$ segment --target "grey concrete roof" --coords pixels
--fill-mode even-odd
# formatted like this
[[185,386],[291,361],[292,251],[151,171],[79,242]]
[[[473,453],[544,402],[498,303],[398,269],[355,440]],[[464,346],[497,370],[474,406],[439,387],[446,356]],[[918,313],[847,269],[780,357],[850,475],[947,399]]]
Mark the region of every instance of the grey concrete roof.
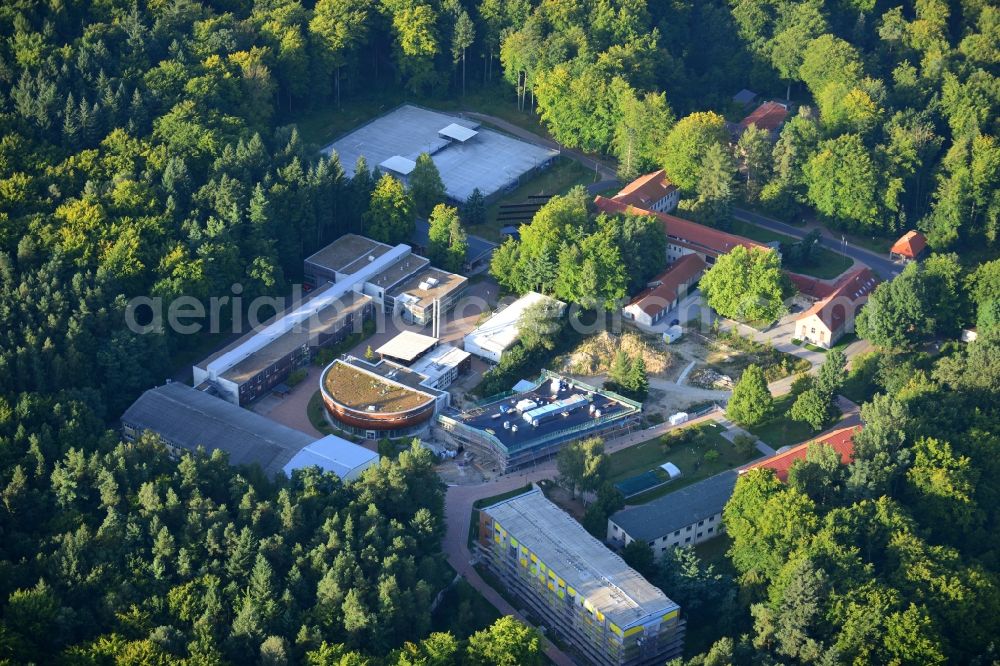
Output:
[[[414,160],[422,153],[428,153],[437,167],[449,197],[463,203],[476,187],[486,196],[517,182],[523,174],[544,164],[558,155],[558,151],[543,147],[488,129],[481,129],[477,121],[405,104],[359,127],[322,149],[326,155],[336,151],[347,174],[351,176],[358,157],[364,155],[370,168],[397,157]],[[453,124],[477,132],[462,142],[440,135],[442,129]],[[390,163],[392,170],[406,169],[399,159]]]
[[217,449],[228,453],[232,465],[259,465],[267,475],[274,476],[301,450],[315,441],[315,437],[279,424],[253,412],[176,381],[145,391],[122,415],[122,422],[138,428],[155,432],[171,445],[192,451],[201,446],[210,451]]
[[482,510],[535,555],[550,569],[613,623],[624,629],[640,624],[680,607],[626,564],[624,560],[591,535],[575,520],[547,499],[541,491],[537,489],[493,505]]
[[661,497],[646,504],[620,510],[610,517],[610,521],[616,524],[633,539],[640,541],[651,541],[716,514],[722,510],[732,494],[738,474],[736,470],[729,470]]

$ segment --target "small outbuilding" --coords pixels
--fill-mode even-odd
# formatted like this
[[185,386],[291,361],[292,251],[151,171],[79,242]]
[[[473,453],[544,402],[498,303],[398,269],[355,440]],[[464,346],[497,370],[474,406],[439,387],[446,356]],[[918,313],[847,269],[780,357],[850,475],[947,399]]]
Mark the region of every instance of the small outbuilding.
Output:
[[890,251],[890,259],[904,263],[919,259],[926,250],[927,246],[926,238],[921,232],[914,230],[910,230],[895,242]]
[[679,468],[671,462],[666,462],[659,467],[668,474],[670,480],[677,478],[682,474]]
[[329,435],[308,445],[295,454],[283,468],[283,472],[289,477],[296,470],[313,466],[317,466],[325,472],[332,472],[345,481],[354,480],[367,468],[377,464],[380,458],[375,452],[334,435]]

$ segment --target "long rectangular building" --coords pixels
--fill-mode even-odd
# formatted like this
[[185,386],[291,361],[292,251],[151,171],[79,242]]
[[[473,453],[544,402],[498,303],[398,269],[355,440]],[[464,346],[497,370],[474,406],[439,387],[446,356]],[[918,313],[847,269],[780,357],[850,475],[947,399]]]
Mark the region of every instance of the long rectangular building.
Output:
[[551,502],[537,489],[480,510],[478,548],[490,570],[539,617],[589,663],[605,666],[659,665],[682,654],[685,625],[679,606],[590,534],[576,521]]
[[234,404],[246,405],[286,380],[292,371],[307,364],[319,348],[340,342],[374,316],[377,308],[389,314],[399,314],[406,321],[424,326],[431,321],[438,307],[443,313],[452,306],[467,285],[467,278],[431,267],[426,258],[413,254],[410,246],[403,244],[392,246],[353,234],[346,234],[304,261],[305,283],[315,289],[310,298],[277,315],[266,326],[253,330],[192,368],[194,384],[211,386],[221,397]]
[[548,301],[556,303],[562,308],[566,304],[536,292],[528,292],[502,309],[494,313],[464,337],[464,349],[469,352],[494,363],[499,363],[504,353],[519,340],[519,320],[527,309],[536,304]]
[[354,479],[367,467],[377,464],[379,457],[377,453],[332,435],[320,439],[290,428],[204,392],[176,382],[171,382],[144,392],[126,411],[121,418],[123,434],[126,440],[133,441],[145,432],[154,432],[175,456],[202,447],[207,451],[219,450],[227,454],[231,465],[257,465],[269,476],[275,476],[282,472],[290,476],[294,470],[315,465],[326,471],[334,472],[346,481]]
[[735,470],[728,470],[641,505],[625,508],[613,514],[608,521],[607,541],[622,548],[633,541],[646,542],[657,557],[661,556],[671,548],[692,546],[715,537],[723,531],[722,518],[723,509],[732,495],[738,475]]
[[648,210],[613,199],[597,196],[594,201],[596,207],[605,213],[614,214],[653,215],[660,221],[667,237],[667,262],[672,263],[684,255],[695,253],[708,265],[714,264],[716,258],[731,251],[739,245],[750,249],[774,249],[772,246],[741,236],[658,211]]

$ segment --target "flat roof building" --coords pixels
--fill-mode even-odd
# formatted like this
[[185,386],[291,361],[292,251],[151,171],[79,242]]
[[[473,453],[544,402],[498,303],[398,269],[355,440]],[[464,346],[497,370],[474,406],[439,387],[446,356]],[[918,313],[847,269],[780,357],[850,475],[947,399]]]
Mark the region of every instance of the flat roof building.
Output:
[[537,489],[500,502],[480,510],[478,547],[487,565],[505,587],[520,598],[589,663],[603,665],[660,665],[682,653],[686,621],[680,618],[680,607],[584,529],[580,524],[551,502]]
[[420,153],[428,153],[437,167],[449,198],[463,204],[475,188],[487,197],[514,186],[523,178],[534,171],[543,168],[558,155],[558,151],[532,144],[490,129],[482,128],[477,121],[405,104],[339,138],[322,150],[326,155],[336,151],[347,174],[352,176],[354,166],[359,156],[364,155],[369,165],[379,165],[405,181]]
[[342,430],[370,439],[396,438],[418,434],[427,428],[436,413],[450,404],[450,395],[437,387],[429,377],[391,361],[383,360],[373,363],[346,355],[332,363],[323,371],[320,380],[320,392],[327,412],[333,423]]
[[409,366],[412,371],[427,377],[424,384],[442,390],[446,388],[462,373],[468,370],[471,364],[471,355],[467,352],[447,344],[441,344],[420,358]]
[[[469,283],[466,277],[432,267],[428,259],[414,253],[409,245],[390,246],[355,234],[347,234],[309,257],[304,261],[304,275],[307,283],[317,286],[324,282],[347,283],[352,288],[372,298],[387,313],[399,312],[405,321],[423,326],[433,321],[436,303],[440,303],[442,312],[447,312]],[[367,271],[374,266],[375,270]]]
[[413,254],[410,246],[403,244],[391,246],[354,234],[347,234],[304,260],[305,279],[315,290],[309,298],[278,314],[265,326],[254,330],[192,367],[194,385],[207,385],[233,404],[246,405],[284,381],[293,370],[308,364],[319,348],[340,342],[374,316],[377,307],[387,314],[399,314],[405,321],[423,326],[431,322],[438,307],[444,312],[451,308],[468,283],[467,278],[430,267],[426,258]]
[[374,351],[382,358],[405,364],[410,364],[435,347],[438,342],[437,338],[410,331],[403,331]]
[[219,450],[226,452],[232,465],[257,465],[271,477],[315,464],[348,480],[355,478],[364,468],[377,462],[378,455],[343,439],[331,436],[320,439],[282,425],[209,394],[176,382],[172,382],[144,392],[121,417],[124,437],[132,442],[147,430],[155,433],[175,456],[202,447],[207,451]]
[[558,303],[561,308],[566,304],[536,292],[528,292],[502,309],[497,311],[475,329],[464,337],[464,346],[465,350],[489,361],[499,363],[504,353],[519,340],[519,322],[521,317],[528,308],[536,304],[547,301]]
[[626,546],[633,541],[646,542],[657,557],[662,556],[671,548],[691,546],[715,537],[722,531],[722,511],[732,495],[738,475],[737,470],[728,470],[721,473],[675,491],[644,504],[623,509],[613,514],[608,521],[607,541],[621,547]]
[[297,368],[307,365],[319,349],[342,341],[373,316],[374,304],[372,298],[350,290],[338,289],[336,285],[327,285],[315,292],[299,306],[290,308],[278,314],[263,327],[249,332],[192,367],[193,382],[197,386],[206,385],[224,399],[234,404],[245,405],[268,392],[282,382]]

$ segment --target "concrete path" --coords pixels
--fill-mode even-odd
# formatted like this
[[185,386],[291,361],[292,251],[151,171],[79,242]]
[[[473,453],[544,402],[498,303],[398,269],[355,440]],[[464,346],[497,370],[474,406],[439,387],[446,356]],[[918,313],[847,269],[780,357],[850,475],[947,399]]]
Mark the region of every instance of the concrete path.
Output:
[[768,457],[775,455],[776,453],[775,449],[761,440],[751,433],[742,428],[732,421],[727,418],[718,422],[727,429],[721,435],[732,443],[738,435],[745,435],[755,439],[755,446],[762,455]]
[[650,387],[668,394],[672,396],[676,396],[691,400],[692,402],[707,401],[716,401],[722,403],[727,402],[731,392],[726,390],[704,389],[692,386],[684,385],[680,385],[676,382],[661,378],[650,376],[648,380]]
[[696,361],[691,361],[681,373],[678,378],[676,382],[677,385],[682,386],[684,385],[689,374],[696,364]]
[[837,235],[821,226],[817,225],[807,226],[806,228],[796,227],[767,216],[740,208],[734,206],[733,215],[736,219],[797,238],[802,238],[813,228],[819,228],[822,233],[820,244],[834,252],[842,253],[851,258],[869,266],[884,279],[890,279],[901,272],[901,266],[892,261],[887,257],[849,243],[843,243]]

